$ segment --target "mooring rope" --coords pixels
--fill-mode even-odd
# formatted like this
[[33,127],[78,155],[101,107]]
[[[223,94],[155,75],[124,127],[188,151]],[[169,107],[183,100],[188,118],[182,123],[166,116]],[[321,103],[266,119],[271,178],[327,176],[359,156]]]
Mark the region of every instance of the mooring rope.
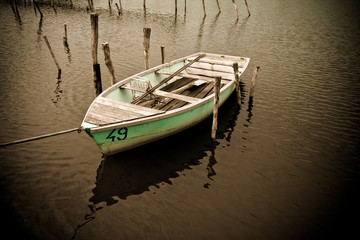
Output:
[[29,138],[22,139],[0,144],[0,147],[3,147],[16,144],[32,141],[36,140],[50,137],[59,135],[68,133],[77,131],[80,132],[81,132],[81,127],[77,127],[79,128],[74,128],[57,132],[53,133],[46,134]]

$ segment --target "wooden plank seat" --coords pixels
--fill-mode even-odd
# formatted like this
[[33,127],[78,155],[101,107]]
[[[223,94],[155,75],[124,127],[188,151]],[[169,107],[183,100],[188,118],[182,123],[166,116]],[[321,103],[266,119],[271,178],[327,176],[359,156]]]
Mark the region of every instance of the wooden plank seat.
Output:
[[150,116],[160,114],[165,112],[165,111],[149,108],[129,103],[119,101],[102,97],[97,97],[94,101],[90,108],[85,121],[92,124],[99,125],[103,125],[120,122],[127,120],[131,120],[140,118],[146,116]]

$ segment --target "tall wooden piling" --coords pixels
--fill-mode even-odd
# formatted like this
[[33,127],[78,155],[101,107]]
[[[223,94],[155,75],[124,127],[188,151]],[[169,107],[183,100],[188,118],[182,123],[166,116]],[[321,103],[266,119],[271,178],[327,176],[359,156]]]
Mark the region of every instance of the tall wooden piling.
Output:
[[237,20],[239,19],[239,14],[237,4],[236,5],[235,0],[232,0],[234,7],[236,12]]
[[213,115],[213,120],[212,127],[211,138],[214,139],[216,138],[217,127],[218,117],[218,111],[219,97],[220,89],[221,77],[215,77],[214,90],[214,98]]
[[238,62],[234,62],[233,65],[234,75],[236,87],[237,99],[238,105],[241,105],[241,97],[240,84],[238,72]]
[[54,61],[54,62],[56,65],[58,69],[59,74],[61,71],[61,69],[59,65],[53,52],[49,42],[46,36],[43,36],[44,39],[46,43],[52,57]]
[[104,50],[105,63],[108,68],[108,69],[110,73],[110,79],[111,85],[114,85],[116,83],[115,74],[114,68],[110,57],[110,52],[109,43],[107,42],[103,43],[102,42],[103,52]]
[[146,0],[143,0],[143,7],[145,10],[146,6]]
[[250,98],[252,98],[255,90],[256,81],[259,68],[260,68],[260,66],[256,66],[255,65],[253,74],[252,78],[252,82],[250,92]]
[[166,47],[162,46],[161,47],[161,54],[162,64],[166,63],[165,62],[165,55],[164,48]]
[[150,40],[151,28],[145,28],[143,29],[144,37],[144,44],[143,42],[144,48],[144,57],[145,65],[145,69],[149,69],[150,67],[149,55],[150,45]]
[[247,7],[248,15],[249,17],[251,15],[249,9],[248,5],[247,0],[244,0],[246,7]]
[[95,93],[97,97],[102,91],[101,76],[100,70],[100,66],[98,63],[97,51],[98,49],[98,14],[96,13],[92,13],[90,14],[91,26],[92,35],[91,42],[92,53],[93,67],[93,76],[95,92]]

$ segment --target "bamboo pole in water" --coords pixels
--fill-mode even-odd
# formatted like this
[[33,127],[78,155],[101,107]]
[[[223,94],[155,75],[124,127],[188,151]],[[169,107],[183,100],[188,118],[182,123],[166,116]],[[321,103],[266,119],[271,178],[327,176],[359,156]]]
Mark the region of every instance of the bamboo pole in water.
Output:
[[247,0],[243,0],[245,1],[246,8],[247,6],[248,16],[250,16],[251,15],[249,9],[248,5]]
[[252,78],[252,82],[250,92],[250,96],[252,99],[255,89],[256,81],[259,68],[260,68],[260,66],[256,66],[255,65],[254,70]]
[[162,46],[161,47],[161,54],[162,64],[164,64],[165,60],[165,55],[164,48],[166,47]]
[[145,65],[145,69],[149,69],[150,67],[149,57],[150,41],[151,28],[145,28],[143,29],[144,35],[144,44],[143,42],[144,48],[144,57]]
[[46,36],[43,36],[44,39],[50,52],[50,54],[51,54],[54,61],[58,69],[58,72],[61,72],[61,69],[59,65],[53,52],[49,42]]
[[238,105],[241,105],[241,99],[240,84],[238,72],[238,63],[236,62],[234,62],[233,65],[234,74],[236,87],[237,99]]
[[98,63],[97,51],[98,47],[98,14],[96,13],[91,13],[90,16],[92,33],[91,44],[92,50],[93,70],[93,76],[95,92],[96,96],[97,96],[102,92],[101,75],[100,70],[100,66]]
[[235,0],[232,0],[236,13],[237,17],[237,21],[239,18],[239,14],[237,4],[236,5]]
[[105,61],[106,66],[107,66],[110,73],[110,79],[111,85],[114,85],[116,83],[115,74],[114,68],[110,57],[110,51],[109,44],[110,43],[106,42],[102,44],[103,49],[104,53]]
[[214,98],[213,115],[213,120],[212,127],[211,138],[214,139],[216,138],[217,127],[218,119],[218,109],[219,99],[220,87],[221,77],[215,77],[214,90]]

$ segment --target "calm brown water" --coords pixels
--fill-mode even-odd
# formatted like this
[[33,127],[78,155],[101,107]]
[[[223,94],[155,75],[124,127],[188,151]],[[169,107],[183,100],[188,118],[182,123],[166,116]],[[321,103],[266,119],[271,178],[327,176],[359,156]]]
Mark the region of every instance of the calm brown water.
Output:
[[[184,16],[183,1],[178,1],[178,16],[174,17],[174,1],[147,0],[146,15],[142,8],[142,1],[122,0],[124,13],[119,17],[109,10],[107,1],[94,1],[99,17],[100,42],[109,42],[117,79],[121,79],[143,70],[143,27],[151,27],[151,65],[155,66],[161,63],[160,46],[165,46],[166,62],[200,51],[251,57],[251,64],[242,78],[243,97],[241,106],[237,107],[235,97],[231,98],[220,112],[217,145],[213,148],[210,143],[211,119],[183,133],[141,148],[103,159],[97,145],[84,133],[72,133],[42,140],[0,148],[1,229],[3,234],[30,239],[314,239],[334,237],[345,239],[352,234],[358,234],[360,161],[357,149],[360,144],[360,47],[360,5],[357,0],[338,1],[332,0],[248,1],[252,15],[248,19],[246,9],[242,1],[237,1],[241,16],[238,22],[231,1],[220,1],[222,12],[218,16],[216,1],[205,1],[207,15],[204,19],[201,1],[187,1],[187,12]],[[42,4],[43,22],[34,13],[33,6],[19,5],[21,22],[16,19],[9,3],[0,1],[0,116],[1,128],[0,143],[81,126],[83,116],[94,97],[90,45],[90,18],[85,9],[86,1],[74,1],[76,9],[60,7],[55,10]],[[249,89],[253,68],[261,65],[253,102],[249,104]],[[101,48],[98,49],[104,89],[111,84]],[[43,38],[44,34],[48,37],[62,70],[60,78]],[[69,49],[65,49],[62,42],[64,22],[68,27]]]

